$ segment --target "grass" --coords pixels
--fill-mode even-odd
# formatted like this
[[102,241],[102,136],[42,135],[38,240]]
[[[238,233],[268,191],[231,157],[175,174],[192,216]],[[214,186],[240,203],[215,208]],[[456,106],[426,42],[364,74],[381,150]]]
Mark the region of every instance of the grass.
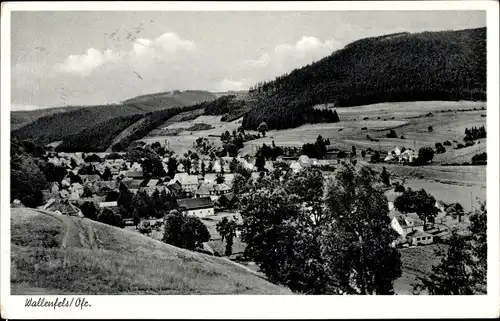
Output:
[[177,248],[142,235],[89,220],[43,213],[25,208],[11,209],[12,240],[11,257],[11,290],[13,294],[48,293],[81,294],[291,294],[288,289],[272,284],[241,267],[227,260]]
[[[429,274],[432,270],[432,266],[438,264],[441,259],[434,254],[435,249],[446,246],[439,244],[434,244],[430,245],[403,249],[400,250],[402,263],[402,276],[394,282],[394,287],[396,294],[403,295],[408,295],[412,294],[413,285],[418,281],[418,277],[422,277]],[[423,291],[422,294],[426,294]]]

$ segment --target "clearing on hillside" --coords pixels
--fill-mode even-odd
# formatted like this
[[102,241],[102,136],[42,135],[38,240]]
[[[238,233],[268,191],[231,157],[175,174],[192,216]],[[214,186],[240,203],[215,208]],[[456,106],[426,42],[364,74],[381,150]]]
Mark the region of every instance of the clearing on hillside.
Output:
[[15,295],[44,294],[158,294],[166,295],[181,294],[292,294],[288,289],[271,283],[242,266],[225,259],[189,251],[165,244],[142,235],[90,220],[59,215],[27,208],[11,208],[11,292]]

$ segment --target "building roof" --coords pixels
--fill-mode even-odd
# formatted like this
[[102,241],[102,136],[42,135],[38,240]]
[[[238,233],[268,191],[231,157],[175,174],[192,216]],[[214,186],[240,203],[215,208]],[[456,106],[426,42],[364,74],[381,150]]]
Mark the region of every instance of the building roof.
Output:
[[125,176],[134,178],[134,177],[138,178],[142,178],[143,176],[143,172],[141,171],[129,171],[125,173]]
[[219,191],[227,191],[232,189],[226,184],[222,183],[220,184],[218,184],[214,186],[214,190]]
[[157,185],[158,185],[159,181],[158,179],[151,179],[147,182],[146,186],[149,187],[153,187]]
[[50,201],[44,208],[44,210],[55,212],[55,211],[59,211],[62,215],[79,216],[82,212],[76,207],[66,200],[53,199],[53,201]]
[[180,184],[184,186],[185,185],[198,185],[198,176],[196,175],[189,175],[186,173],[176,173],[173,179],[175,181],[179,181]]
[[396,198],[402,194],[401,192],[396,192],[393,190],[389,190],[389,191],[385,193],[385,195],[387,199],[388,202],[394,202]]
[[111,202],[103,202],[99,203],[99,207],[101,208],[108,207],[116,207],[118,206],[117,201],[113,201]]
[[407,236],[414,237],[421,237],[434,236],[430,234],[429,233],[418,230],[413,230],[413,231],[407,234]]
[[214,206],[212,199],[209,197],[200,197],[198,198],[190,198],[178,199],[177,202],[179,206],[179,207],[183,207],[189,210],[208,208],[210,208]]
[[214,189],[215,184],[213,183],[204,183],[202,184],[201,184],[196,192],[196,194],[201,195],[209,195]]
[[140,185],[141,187],[142,180],[137,180],[133,179],[133,180],[122,181],[122,182],[129,190],[134,189],[139,189]]

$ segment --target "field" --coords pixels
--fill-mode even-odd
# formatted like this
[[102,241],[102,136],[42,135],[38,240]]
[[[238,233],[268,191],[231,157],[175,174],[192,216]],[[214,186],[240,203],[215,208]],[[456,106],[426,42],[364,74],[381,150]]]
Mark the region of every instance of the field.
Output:
[[11,214],[11,291],[13,295],[46,294],[235,294],[292,294],[288,289],[272,284],[240,265],[223,258],[219,258],[189,251],[171,246],[142,235],[86,219],[80,219],[24,208],[12,208]]
[[[175,119],[171,119],[158,128],[149,133],[146,137],[140,140],[149,143],[157,141],[164,142],[166,139],[169,143],[168,148],[173,151],[178,155],[182,155],[189,150],[194,150],[193,145],[197,138],[204,137],[216,145],[221,145],[220,135],[227,131],[231,132],[241,126],[241,119],[230,122],[225,122],[221,121],[222,116],[218,116],[200,115],[195,118],[184,115]],[[188,131],[189,128],[197,124],[202,124],[211,125],[213,129],[204,130]],[[175,130],[179,128],[176,135],[162,135],[162,131],[169,130]]]
[[[486,118],[481,116],[487,112],[481,109],[486,103],[463,101],[458,102],[424,101],[418,102],[384,103],[354,107],[336,108],[341,122],[326,124],[308,124],[295,128],[283,130],[272,130],[267,133],[266,137],[246,143],[247,147],[242,152],[243,154],[251,152],[255,146],[260,146],[264,143],[269,144],[274,140],[276,145],[285,146],[300,146],[307,142],[314,142],[318,135],[330,139],[332,146],[350,151],[351,146],[355,146],[358,150],[370,148],[387,152],[396,146],[417,149],[424,146],[434,146],[435,143],[456,140],[461,142],[466,127],[486,125]],[[444,154],[436,155],[436,162],[452,161],[460,156],[465,155],[472,157],[475,153],[486,150],[485,144],[479,144],[474,146],[458,150],[450,150]],[[391,128],[395,130],[398,137],[404,136],[405,139],[397,138],[387,138],[386,135]],[[367,135],[374,139],[378,139],[378,142],[367,140]],[[432,126],[433,130],[429,133],[428,126]],[[426,116],[431,112],[433,116]]]

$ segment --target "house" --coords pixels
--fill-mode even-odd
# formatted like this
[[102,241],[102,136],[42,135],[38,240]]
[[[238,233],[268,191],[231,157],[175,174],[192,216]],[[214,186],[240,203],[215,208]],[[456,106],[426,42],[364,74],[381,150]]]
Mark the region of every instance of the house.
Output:
[[83,194],[84,190],[84,188],[82,184],[78,183],[72,183],[69,189],[70,193],[79,195],[80,197]]
[[266,161],[265,164],[264,168],[270,172],[272,172],[274,170],[274,166],[272,161]]
[[417,160],[418,158],[418,154],[414,151],[411,149],[410,149],[403,151],[399,156],[399,161],[402,162],[407,163],[411,163]]
[[125,173],[125,177],[131,178],[134,179],[142,179],[144,175],[143,174],[142,170],[130,170]]
[[303,166],[297,161],[292,161],[289,166],[291,170],[295,173],[296,173],[300,172],[303,168]]
[[135,194],[139,189],[140,188],[143,181],[139,179],[134,179],[130,180],[122,181],[123,184],[127,187],[129,191]]
[[401,155],[402,152],[404,152],[404,147],[398,146],[397,146],[393,149],[388,151],[388,155],[397,156]]
[[60,187],[59,183],[55,182],[53,182],[50,187],[50,192],[54,194],[57,194],[60,189]]
[[234,208],[234,207],[238,202],[239,204],[239,198],[233,193],[228,193],[222,195],[218,198],[217,203],[220,207],[225,208]]
[[198,188],[199,183],[197,175],[189,175],[186,173],[176,173],[173,179],[174,182],[177,181],[179,182],[181,186],[186,192],[195,193]]
[[433,235],[430,234],[424,231],[418,230],[414,230],[406,235],[406,238],[409,244],[414,246],[421,245],[429,244],[433,243]]
[[301,155],[298,160],[299,164],[303,167],[306,167],[311,165],[310,162],[310,158],[306,155]]
[[215,193],[214,189],[215,185],[214,183],[205,183],[201,184],[195,193],[195,196],[198,197],[205,197],[210,196],[215,194]]
[[173,194],[178,194],[182,191],[182,187],[178,181],[173,181],[173,180],[169,182],[166,187],[169,192]]
[[210,197],[200,197],[198,198],[191,198],[177,199],[177,203],[180,208],[187,212],[188,215],[194,215],[200,217],[205,217],[214,214],[214,203]]
[[394,211],[395,214],[391,220],[390,226],[402,237],[400,238],[406,239],[406,236],[410,233],[417,230],[423,232],[424,230],[423,222],[417,218],[413,217],[409,215],[405,215],[398,212]]
[[80,175],[80,179],[81,178],[83,183],[94,183],[100,181],[100,176],[96,174],[91,174],[93,175]]
[[[208,174],[205,174],[204,179],[204,183],[214,183],[216,182],[217,174],[210,173],[206,173]],[[226,173],[225,175],[227,175]]]
[[113,201],[111,202],[103,202],[99,203],[99,208],[113,208],[118,206],[117,201]]
[[220,195],[228,193],[232,190],[231,189],[227,184],[223,183],[219,184],[216,184],[213,188],[215,196],[216,195]]
[[59,214],[71,216],[83,217],[83,215],[79,208],[73,205],[67,200],[63,200],[52,198],[54,199],[49,200],[45,205],[41,207],[41,209]]

